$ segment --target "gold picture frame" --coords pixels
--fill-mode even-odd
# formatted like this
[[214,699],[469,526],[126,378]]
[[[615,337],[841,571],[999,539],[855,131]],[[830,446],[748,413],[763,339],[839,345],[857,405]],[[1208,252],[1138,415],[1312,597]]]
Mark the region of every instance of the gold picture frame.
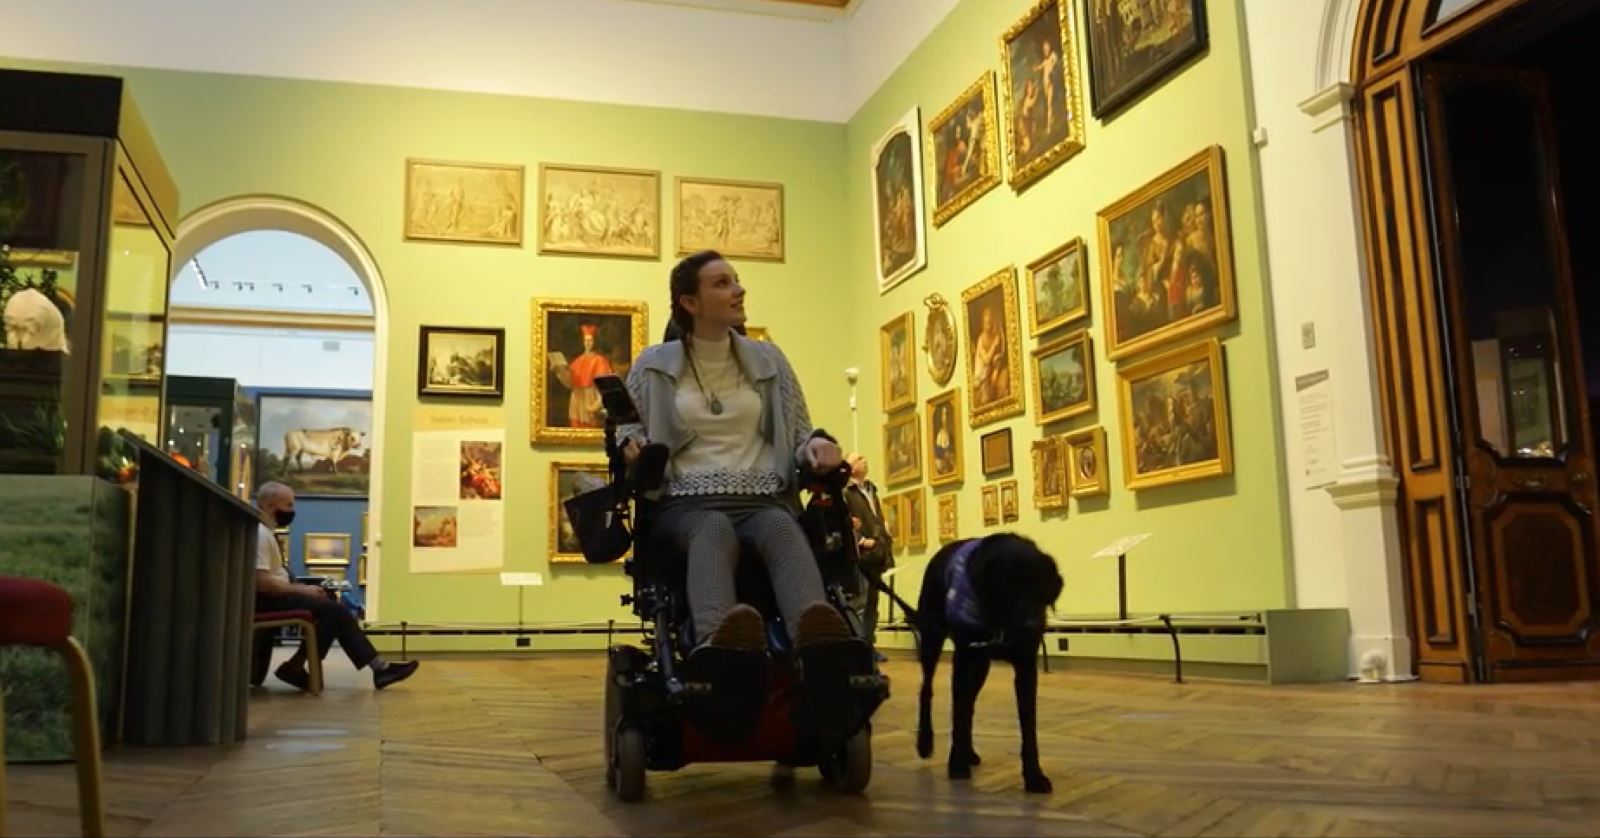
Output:
[[966,339],[967,383],[971,426],[975,428],[1022,414],[1026,410],[1023,386],[1023,363],[1018,309],[1016,269],[1008,265],[963,291],[962,297]]
[[884,412],[893,412],[903,408],[915,405],[917,398],[914,338],[915,321],[912,313],[908,311],[892,319],[880,327],[880,362],[883,373],[880,384]]
[[[1031,337],[1037,337],[1088,317],[1090,293],[1085,244],[1081,238],[1075,238],[1032,261],[1026,267],[1024,275],[1028,293],[1029,331]],[[1060,283],[1059,293],[1041,286],[1053,286]]]
[[1106,450],[1106,435],[1103,427],[1096,426],[1065,435],[1063,444],[1067,454],[1066,459],[1069,472],[1070,494],[1078,498],[1109,494],[1108,465]]
[[[1214,338],[1198,341],[1119,370],[1119,397],[1124,478],[1128,488],[1137,490],[1232,474],[1232,457],[1225,377],[1220,342]],[[1185,423],[1182,429],[1163,426],[1169,421]]]
[[953,388],[946,392],[930,398],[925,404],[925,411],[928,427],[927,445],[928,481],[932,486],[959,484],[964,478],[963,428],[961,422],[960,389]]
[[[599,417],[599,397],[592,386],[576,387],[571,382],[609,373],[625,378],[629,367],[648,343],[648,306],[645,302],[589,299],[537,299],[533,300],[530,380],[530,442],[570,445],[594,445],[603,441],[603,425]],[[572,365],[591,355],[599,357],[580,365],[579,378],[574,380]],[[565,399],[553,397],[552,387],[565,390]],[[590,326],[594,328],[594,343],[585,343]],[[627,341],[625,356],[620,342]]]
[[918,413],[913,409],[890,416],[884,428],[884,462],[886,466],[886,482],[890,485],[919,481],[922,475],[921,456],[920,423]]
[[764,327],[745,326],[745,333],[746,337],[753,341],[767,342],[771,341],[769,330]]
[[992,483],[983,486],[981,490],[982,524],[986,527],[1000,526],[1001,520],[998,486]]
[[[654,170],[541,163],[539,169],[539,219],[538,252],[542,255],[567,255],[656,260],[661,256],[661,173]],[[595,242],[593,224],[576,217],[574,203],[592,204],[589,214],[628,220],[623,243]],[[607,230],[600,235],[614,239],[614,232]]]
[[920,108],[914,106],[875,143],[872,150],[871,171],[873,191],[875,263],[880,296],[927,266],[927,237],[924,195]]
[[999,487],[1000,502],[1002,522],[1014,522],[1020,519],[1020,507],[1018,483],[1016,479],[1012,478],[1000,482]]
[[936,501],[938,524],[938,537],[943,544],[959,539],[959,530],[958,495],[953,492],[937,496]]
[[548,523],[548,554],[550,563],[583,563],[585,560],[566,514],[564,501],[575,494],[581,494],[584,487],[577,484],[577,478],[582,475],[591,475],[603,485],[609,478],[608,466],[604,461],[586,460],[560,460],[549,463],[550,485],[550,497]]
[[405,160],[406,175],[403,209],[403,239],[410,241],[485,244],[521,247],[523,243],[525,180],[525,167],[521,165],[418,159]]
[[1076,44],[1072,27],[1071,0],[1039,0],[1000,37],[1001,83],[1004,105],[1007,166],[1011,188],[1020,191],[1085,149],[1085,138]]
[[[935,227],[941,226],[1001,183],[994,90],[995,73],[987,69],[951,103],[929,122],[926,141],[928,179],[933,197],[933,218]],[[972,135],[977,135],[981,148],[973,148]]]
[[677,254],[681,256],[705,250],[715,250],[727,257],[749,260],[780,262],[785,260],[786,225],[784,195],[784,187],[782,183],[679,176],[675,178],[675,220]]
[[879,502],[882,513],[884,527],[893,543],[897,546],[904,546],[905,527],[902,515],[903,507],[901,494],[894,494],[881,497]]
[[926,548],[928,543],[927,530],[926,499],[925,490],[920,486],[901,493],[901,511],[905,532],[904,545],[909,550],[921,550]]
[[348,567],[352,558],[351,546],[353,537],[348,533],[305,533],[302,537],[302,559],[308,571],[319,568],[326,569],[336,568],[341,570]]
[[928,371],[936,386],[941,387],[947,385],[954,373],[959,353],[959,340],[954,318],[948,303],[941,294],[934,292],[924,299],[924,305],[928,307],[923,342],[923,347]]
[[[1114,361],[1177,341],[1236,318],[1237,310],[1224,156],[1221,146],[1213,146],[1189,158],[1098,214],[1102,293],[1107,358]],[[1158,224],[1166,228],[1165,235],[1157,235],[1153,227]],[[1176,317],[1173,312],[1173,300],[1180,301]],[[1153,252],[1159,246],[1167,252]]]
[[1035,507],[1041,509],[1059,509],[1067,506],[1069,495],[1069,476],[1065,461],[1067,452],[1060,436],[1050,436],[1034,441],[1031,446],[1033,470],[1033,502]]
[[1092,339],[1086,329],[1068,334],[1034,350],[1030,367],[1036,396],[1035,413],[1036,424],[1041,426],[1096,411],[1097,403]]

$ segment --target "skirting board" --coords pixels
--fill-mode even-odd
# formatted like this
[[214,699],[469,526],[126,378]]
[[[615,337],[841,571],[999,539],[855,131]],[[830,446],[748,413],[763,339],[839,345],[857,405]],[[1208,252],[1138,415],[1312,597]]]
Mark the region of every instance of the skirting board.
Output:
[[[1284,609],[1259,612],[1264,631],[1257,634],[1213,634],[1185,632],[1180,637],[1186,675],[1278,684],[1344,681],[1348,678],[1349,619],[1345,609]],[[1106,634],[1052,634],[1047,637],[1051,666],[1170,673],[1172,669],[1171,639],[1163,634]],[[410,634],[404,638],[405,650],[422,654],[477,654],[505,656],[545,652],[593,652],[605,649],[605,633],[542,633],[532,626],[521,638],[510,627],[497,634],[451,635],[446,628],[434,625],[428,634]],[[879,646],[886,651],[910,651],[915,648],[911,633],[893,625],[879,628]],[[381,653],[398,654],[403,646],[400,634],[384,633],[371,637]],[[620,630],[612,638],[615,643],[638,643],[639,634]],[[1067,651],[1060,651],[1059,641],[1067,640]]]

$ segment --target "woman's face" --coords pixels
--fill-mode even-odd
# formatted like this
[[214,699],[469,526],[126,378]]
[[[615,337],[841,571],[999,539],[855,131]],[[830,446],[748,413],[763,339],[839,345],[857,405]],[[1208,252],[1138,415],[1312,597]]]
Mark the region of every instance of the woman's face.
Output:
[[697,326],[703,326],[731,328],[744,324],[746,319],[744,305],[745,292],[733,268],[725,260],[715,260],[702,267],[699,273],[699,288],[696,294],[682,298],[682,305],[694,316]]

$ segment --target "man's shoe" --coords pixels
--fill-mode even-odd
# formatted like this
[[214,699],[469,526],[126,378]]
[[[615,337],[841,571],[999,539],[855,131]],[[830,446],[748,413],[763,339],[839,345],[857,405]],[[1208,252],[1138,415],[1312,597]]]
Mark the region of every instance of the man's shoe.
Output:
[[391,662],[383,669],[373,671],[373,680],[375,688],[380,690],[411,677],[419,666],[420,661],[408,661],[396,663]]
[[274,672],[275,676],[280,680],[304,692],[310,692],[310,677],[303,664],[297,665],[291,660],[277,667]]
[[888,660],[887,656],[880,652],[874,651],[874,661],[877,663],[886,663]]

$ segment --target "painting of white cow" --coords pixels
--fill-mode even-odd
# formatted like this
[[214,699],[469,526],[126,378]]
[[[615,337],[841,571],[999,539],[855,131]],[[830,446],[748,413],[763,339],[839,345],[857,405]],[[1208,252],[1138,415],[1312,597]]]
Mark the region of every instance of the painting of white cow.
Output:
[[282,481],[303,496],[365,496],[369,488],[371,412],[370,401],[360,398],[310,396],[293,394],[261,394],[259,402],[259,440],[258,481]]

